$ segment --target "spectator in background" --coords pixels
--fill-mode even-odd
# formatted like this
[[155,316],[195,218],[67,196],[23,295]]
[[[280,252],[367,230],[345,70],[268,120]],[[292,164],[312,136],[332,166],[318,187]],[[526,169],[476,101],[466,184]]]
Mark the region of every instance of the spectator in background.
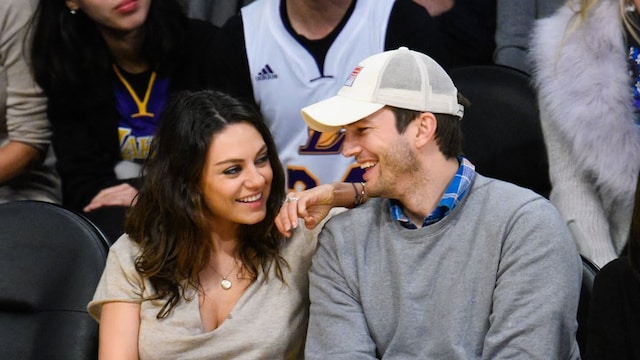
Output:
[[[437,18],[437,26],[442,34],[449,58],[448,68],[477,65],[493,64],[493,53],[495,49],[496,17],[496,0],[455,0],[455,4],[450,11],[446,12]],[[518,4],[521,1],[513,1]]]
[[[285,241],[272,224],[284,199],[284,174],[271,136],[259,113],[253,107],[219,92],[183,92],[167,105],[158,132],[152,144],[136,206],[132,208],[126,223],[126,234],[111,247],[105,270],[88,310],[100,322],[100,359],[114,359],[302,359],[308,319],[308,271],[321,225],[314,232],[301,229]],[[335,202],[353,203],[353,191],[342,191],[343,196]],[[296,202],[291,196],[287,201]]]
[[[185,0],[183,3],[189,17],[203,20],[207,20],[217,26],[223,26],[226,21],[231,17],[239,13],[241,7],[247,5],[254,0]],[[417,3],[424,7],[429,12],[431,16],[437,16],[449,10],[453,7],[455,0],[413,0]]]
[[32,77],[29,61],[29,47],[31,43],[29,25],[37,0],[5,0],[0,3],[0,202],[31,199],[59,203],[61,199],[59,179],[54,168],[55,159],[50,148],[51,130],[46,111],[47,99]]
[[379,358],[452,359],[497,359],[525,357],[529,359],[580,359],[576,337],[576,316],[581,284],[581,261],[564,221],[548,200],[529,190],[476,173],[473,165],[462,156],[460,121],[466,104],[445,71],[434,61],[423,54],[402,48],[371,56],[360,63],[338,95],[302,109],[303,117],[310,127],[318,131],[344,130],[343,155],[355,157],[359,165],[365,168],[366,194],[372,198],[365,204],[334,217],[324,225],[309,274],[311,307],[305,359],[372,359]]
[[496,47],[493,55],[494,63],[507,66],[523,71],[528,74],[531,74],[531,66],[528,52],[531,34],[535,20],[549,16],[561,6],[567,0],[530,0],[524,1],[502,0],[497,0],[497,13],[495,41]]
[[602,268],[596,275],[589,307],[587,346],[587,351],[583,359],[592,360],[621,359],[640,359],[640,306],[640,186],[638,186],[635,195],[634,207],[628,242],[629,254],[613,260]]
[[300,108],[335,93],[342,85],[359,60],[374,53],[404,45],[431,55],[443,64],[447,64],[447,55],[435,23],[425,8],[411,0],[350,0],[328,1],[292,0],[257,0],[242,8],[241,14],[230,19],[221,30],[216,52],[222,54],[216,67],[222,88],[258,105],[273,135],[287,174],[287,189],[300,190],[338,181],[356,182],[361,180],[362,171],[354,162],[339,155],[344,137],[340,132],[320,133],[309,129],[301,119]]
[[531,48],[534,68],[533,74],[538,93],[541,122],[548,155],[552,188],[550,198],[570,227],[580,253],[601,267],[622,254],[627,241],[633,206],[633,196],[640,167],[640,127],[638,114],[640,110],[640,37],[639,0],[576,0],[568,3],[551,17],[537,21],[534,29]]
[[137,192],[137,181],[140,174],[140,165],[147,157],[150,142],[156,130],[159,116],[168,95],[176,90],[209,88],[213,86],[210,70],[214,59],[213,41],[217,28],[206,22],[187,19],[176,0],[141,0],[121,3],[115,8],[111,2],[71,0],[41,0],[35,21],[33,60],[36,79],[49,98],[48,114],[53,127],[53,145],[57,159],[57,168],[62,180],[63,204],[71,209],[83,212],[114,240],[122,233],[125,212],[132,203]]

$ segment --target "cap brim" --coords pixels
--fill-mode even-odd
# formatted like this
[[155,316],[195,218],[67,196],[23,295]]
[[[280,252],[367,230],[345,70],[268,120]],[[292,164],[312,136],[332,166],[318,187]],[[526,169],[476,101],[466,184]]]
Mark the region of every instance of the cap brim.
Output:
[[303,108],[301,111],[303,118],[310,128],[316,131],[323,132],[331,132],[339,130],[343,126],[353,123],[370,115],[384,107],[384,104],[374,103],[354,100],[338,95]]

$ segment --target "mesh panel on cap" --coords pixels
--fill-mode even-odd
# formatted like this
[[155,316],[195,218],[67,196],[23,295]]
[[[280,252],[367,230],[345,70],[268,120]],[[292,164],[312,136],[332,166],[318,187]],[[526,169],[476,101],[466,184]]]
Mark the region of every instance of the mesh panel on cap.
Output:
[[441,66],[426,55],[403,48],[392,53],[383,68],[378,87],[374,97],[375,102],[412,110],[451,114],[461,116],[462,109],[457,103],[457,91],[451,79]]
[[448,95],[452,95],[456,96],[456,91],[452,81],[446,72],[434,61],[429,61],[425,58],[422,58],[425,60],[425,64],[430,77],[430,83],[433,93],[437,94]]
[[387,88],[408,90],[421,91],[421,81],[420,70],[412,54],[408,51],[404,52],[400,52],[396,55],[390,58],[384,69],[384,72],[381,76],[379,89],[383,89]]

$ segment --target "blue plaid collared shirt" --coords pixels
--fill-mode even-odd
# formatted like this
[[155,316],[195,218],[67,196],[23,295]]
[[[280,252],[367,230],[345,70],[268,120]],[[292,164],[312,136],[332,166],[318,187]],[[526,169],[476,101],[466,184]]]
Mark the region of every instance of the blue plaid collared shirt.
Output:
[[[470,161],[461,156],[457,158],[460,163],[459,169],[447,187],[436,209],[424,219],[422,226],[424,227],[435,223],[446,217],[464,197],[468,191],[475,175],[475,167]],[[390,202],[390,209],[392,218],[400,222],[403,227],[410,229],[417,229],[416,225],[410,221],[403,211],[400,202],[392,199]]]

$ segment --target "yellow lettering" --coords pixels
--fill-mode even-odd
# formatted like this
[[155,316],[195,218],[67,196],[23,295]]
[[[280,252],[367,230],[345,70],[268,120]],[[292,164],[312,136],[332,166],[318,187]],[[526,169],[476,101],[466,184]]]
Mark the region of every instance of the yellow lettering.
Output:
[[136,157],[137,153],[137,149],[135,139],[134,137],[127,137],[127,138],[123,144],[121,144],[121,154],[123,159],[126,160],[134,160]]

